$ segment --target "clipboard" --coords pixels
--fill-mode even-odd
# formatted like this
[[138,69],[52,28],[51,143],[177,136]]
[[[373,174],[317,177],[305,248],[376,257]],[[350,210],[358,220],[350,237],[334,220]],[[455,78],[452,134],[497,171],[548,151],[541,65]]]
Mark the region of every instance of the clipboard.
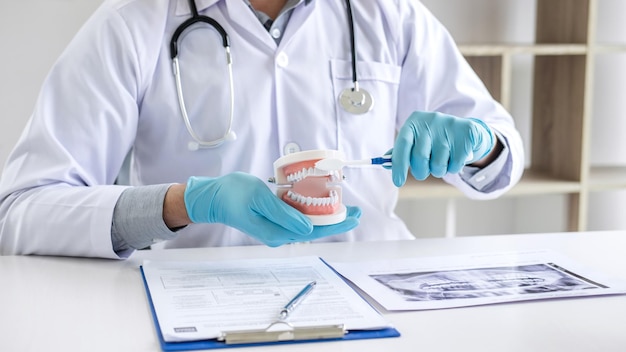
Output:
[[[346,330],[342,324],[311,327],[303,327],[273,330],[272,328],[279,324],[288,324],[280,321],[270,322],[265,329],[225,332],[220,338],[212,339],[177,342],[169,342],[164,339],[144,271],[143,266],[140,266],[141,275],[160,345],[163,351],[180,351],[216,349],[234,347],[243,347],[278,344],[292,344],[346,340],[369,339],[399,337],[400,333],[397,329],[390,327],[368,330]],[[336,273],[330,265],[320,258],[323,263]],[[341,279],[345,281],[340,275]]]

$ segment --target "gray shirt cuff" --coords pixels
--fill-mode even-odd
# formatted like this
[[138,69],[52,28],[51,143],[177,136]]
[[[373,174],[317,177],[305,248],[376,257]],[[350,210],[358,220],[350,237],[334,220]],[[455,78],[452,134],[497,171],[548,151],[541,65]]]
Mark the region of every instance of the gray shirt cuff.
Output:
[[489,193],[504,188],[510,184],[510,177],[512,166],[511,154],[506,139],[496,131],[494,131],[498,139],[502,142],[503,148],[498,157],[490,164],[483,168],[469,166],[465,166],[460,176],[466,183],[475,189],[484,193]]
[[112,223],[111,237],[114,251],[119,255],[126,258],[135,249],[140,249],[148,247],[158,241],[172,239],[176,237],[176,233],[168,228],[165,224],[163,218],[163,206],[165,195],[171,184],[163,184],[161,185],[152,185],[128,188],[122,193],[115,206]]

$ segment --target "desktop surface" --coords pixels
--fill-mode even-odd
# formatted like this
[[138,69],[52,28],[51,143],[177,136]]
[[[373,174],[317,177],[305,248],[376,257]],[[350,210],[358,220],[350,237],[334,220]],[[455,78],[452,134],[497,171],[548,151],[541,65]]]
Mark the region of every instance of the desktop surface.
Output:
[[[453,255],[471,253],[550,249],[563,254],[580,263],[611,276],[626,280],[626,232],[581,232],[567,233],[487,236],[376,242],[349,242],[289,245],[276,248],[260,246],[138,251],[127,260],[29,256],[0,256],[0,308],[0,351],[161,351],[139,269],[143,260],[200,261],[246,258],[260,258],[317,255],[329,261],[349,261]],[[403,335],[398,338],[295,344],[252,347],[229,348],[228,351],[318,351],[324,349],[365,352],[376,351],[626,351],[626,295],[533,301],[427,311],[387,312],[370,300]]]

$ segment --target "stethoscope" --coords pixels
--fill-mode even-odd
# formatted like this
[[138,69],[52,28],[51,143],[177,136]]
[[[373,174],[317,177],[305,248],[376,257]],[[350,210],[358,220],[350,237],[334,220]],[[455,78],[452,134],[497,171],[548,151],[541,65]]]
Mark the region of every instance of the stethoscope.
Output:
[[[232,128],[234,104],[234,88],[232,72],[232,60],[228,35],[222,26],[211,17],[199,15],[196,5],[194,0],[188,0],[192,16],[181,24],[175,31],[170,42],[170,54],[173,66],[173,72],[175,79],[178,101],[182,116],[187,129],[194,141],[190,142],[188,146],[190,150],[196,150],[200,148],[207,148],[216,147],[227,141],[232,141],[236,139],[236,135]],[[230,99],[230,107],[228,125],[226,131],[221,138],[208,141],[202,140],[195,132],[191,124],[186,107],[183,93],[178,55],[178,45],[180,36],[190,27],[199,22],[205,23],[211,26],[220,34],[225,51],[229,79]],[[373,99],[369,92],[359,87],[356,64],[357,60],[356,53],[356,43],[352,8],[350,0],[345,0],[347,10],[350,36],[352,80],[354,86],[343,89],[338,98],[339,105],[348,112],[354,114],[363,114],[369,112],[373,106]]]

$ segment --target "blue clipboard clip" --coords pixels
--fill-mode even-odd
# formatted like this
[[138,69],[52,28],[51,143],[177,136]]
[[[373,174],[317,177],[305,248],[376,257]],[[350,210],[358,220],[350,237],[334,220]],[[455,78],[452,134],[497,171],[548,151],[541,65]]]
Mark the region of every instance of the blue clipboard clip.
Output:
[[[319,340],[330,339],[340,339],[344,337],[346,330],[343,324],[317,326],[309,327],[295,327],[285,321],[279,320],[270,324],[264,329],[229,331],[223,332],[217,340],[229,344],[247,344],[287,341]],[[280,328],[281,325],[287,328]],[[279,329],[274,328],[279,327]]]

